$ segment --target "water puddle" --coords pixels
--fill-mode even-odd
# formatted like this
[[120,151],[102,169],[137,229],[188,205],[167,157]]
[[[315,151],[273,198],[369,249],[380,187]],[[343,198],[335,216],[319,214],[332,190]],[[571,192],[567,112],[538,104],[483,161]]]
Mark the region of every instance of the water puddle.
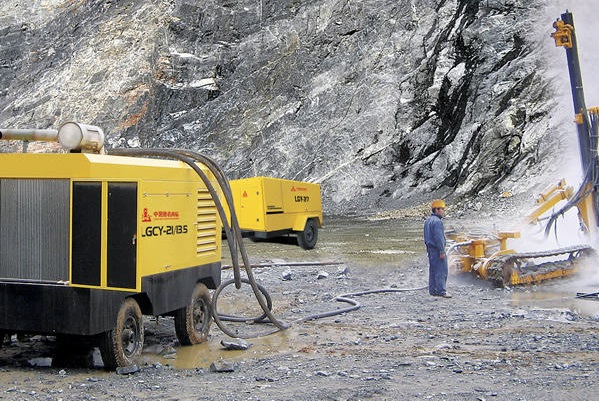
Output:
[[[414,255],[425,251],[422,239],[422,221],[418,219],[386,220],[348,219],[325,219],[324,226],[319,232],[318,242],[315,249],[308,251],[302,249],[297,245],[277,243],[261,242],[253,243],[249,241],[244,242],[251,261],[271,260],[282,259],[288,261],[329,261],[346,262],[354,266],[365,267],[374,265],[385,266],[397,266],[399,262]],[[223,245],[223,264],[230,264],[230,258],[226,245]]]
[[599,317],[599,298],[595,297],[596,300],[577,298],[577,293],[594,293],[599,291],[599,276],[590,268],[583,268],[575,275],[568,278],[552,280],[540,285],[534,286],[529,289],[523,288],[515,289],[512,295],[511,302],[512,306],[530,306],[545,309],[565,309],[582,316],[595,316]]
[[[208,369],[212,362],[225,360],[231,362],[238,362],[250,358],[256,359],[266,357],[278,353],[289,352],[299,333],[293,329],[288,330],[276,332],[267,336],[246,340],[251,346],[246,350],[227,350],[219,343],[226,337],[211,338],[206,342],[198,345],[181,347],[176,347],[176,353],[169,354],[165,355],[155,354],[151,352],[145,352],[141,355],[146,363],[158,363],[171,366],[177,369],[192,369],[197,368]],[[228,337],[225,341],[232,341]]]
[[361,330],[360,326],[354,326],[349,330],[340,330],[338,326],[330,327],[320,327],[317,333],[300,326],[295,326],[283,331],[278,331],[266,336],[243,340],[252,345],[246,350],[230,350],[221,345],[221,341],[234,342],[239,341],[225,336],[218,332],[214,333],[206,343],[192,346],[181,346],[175,347],[174,352],[164,355],[155,352],[156,350],[151,347],[141,355],[143,362],[149,364],[159,364],[171,366],[176,369],[209,369],[213,362],[225,361],[235,363],[241,363],[245,360],[267,358],[280,353],[307,354],[318,352],[319,347],[323,344],[336,344],[341,346],[345,343],[358,341],[360,336],[352,332]]
[[542,309],[565,309],[582,316],[599,316],[599,302],[595,301],[576,298],[572,292],[548,291],[540,290],[535,292],[525,293],[514,293],[510,301],[510,305],[517,307],[527,306]]

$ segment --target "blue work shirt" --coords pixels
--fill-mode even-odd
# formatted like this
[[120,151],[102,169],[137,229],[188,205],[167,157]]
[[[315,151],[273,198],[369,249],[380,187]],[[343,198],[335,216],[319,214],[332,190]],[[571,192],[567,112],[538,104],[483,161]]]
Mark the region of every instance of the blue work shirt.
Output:
[[433,213],[429,216],[425,222],[424,227],[424,241],[427,247],[427,251],[432,248],[438,251],[440,254],[445,252],[446,241],[443,222],[439,216]]

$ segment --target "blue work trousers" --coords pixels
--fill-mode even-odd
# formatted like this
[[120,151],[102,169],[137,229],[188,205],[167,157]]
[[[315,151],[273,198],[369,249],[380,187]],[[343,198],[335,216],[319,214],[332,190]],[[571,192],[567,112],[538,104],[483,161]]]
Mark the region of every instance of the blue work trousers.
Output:
[[429,295],[444,295],[446,292],[446,283],[448,275],[448,269],[447,258],[441,260],[439,251],[436,249],[431,247],[427,247],[427,252],[429,260]]

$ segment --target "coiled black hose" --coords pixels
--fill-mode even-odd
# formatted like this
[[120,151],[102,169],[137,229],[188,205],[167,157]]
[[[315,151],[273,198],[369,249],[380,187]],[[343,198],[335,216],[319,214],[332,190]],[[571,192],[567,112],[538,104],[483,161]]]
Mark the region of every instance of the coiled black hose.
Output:
[[[109,154],[124,156],[151,156],[175,159],[185,163],[193,169],[202,180],[212,197],[224,227],[232,258],[234,273],[234,282],[237,288],[241,288],[240,269],[237,251],[241,254],[242,259],[248,279],[255,296],[268,320],[280,330],[286,330],[289,326],[275,317],[255,279],[246,251],[243,245],[241,232],[233,205],[233,201],[230,186],[222,169],[211,159],[198,153],[182,149],[146,149],[136,148],[134,149],[112,149]],[[201,163],[206,166],[216,179],[223,193],[230,211],[231,225],[229,228],[228,220],[219,196],[206,173],[195,163]],[[223,324],[215,306],[217,302],[218,295],[223,288],[231,283],[222,283],[213,297],[213,318],[220,329],[227,335],[231,337],[240,337],[238,333],[231,331]]]

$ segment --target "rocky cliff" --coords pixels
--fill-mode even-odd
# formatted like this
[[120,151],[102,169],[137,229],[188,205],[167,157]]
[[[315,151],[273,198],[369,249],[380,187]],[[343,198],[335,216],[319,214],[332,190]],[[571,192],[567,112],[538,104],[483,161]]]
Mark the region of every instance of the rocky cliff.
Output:
[[[0,21],[0,127],[57,128],[61,123],[73,120],[100,126],[108,133],[108,147],[184,147],[204,152],[221,162],[232,178],[267,175],[322,183],[326,211],[336,213],[392,208],[437,196],[469,196],[479,192],[526,191],[543,180],[531,179],[555,163],[561,139],[552,133],[557,100],[546,66],[552,19],[541,11],[549,1],[535,0],[147,0],[31,0],[27,2],[2,1]],[[559,51],[550,57],[565,57]]]

